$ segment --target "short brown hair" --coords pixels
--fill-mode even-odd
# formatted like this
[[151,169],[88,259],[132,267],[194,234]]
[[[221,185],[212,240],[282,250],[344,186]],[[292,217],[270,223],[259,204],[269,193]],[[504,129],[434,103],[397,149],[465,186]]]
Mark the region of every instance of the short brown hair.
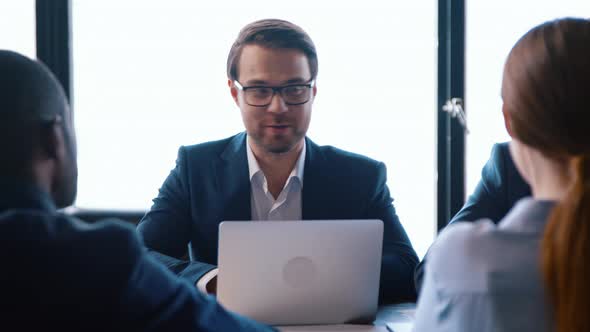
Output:
[[227,72],[228,78],[234,80],[239,79],[237,78],[239,60],[242,50],[245,45],[257,45],[269,48],[278,49],[294,49],[302,51],[306,56],[308,60],[312,79],[317,78],[318,66],[318,62],[316,49],[314,43],[306,32],[298,26],[288,21],[277,19],[263,19],[251,23],[242,28],[236,40],[233,44],[230,50],[227,61]]

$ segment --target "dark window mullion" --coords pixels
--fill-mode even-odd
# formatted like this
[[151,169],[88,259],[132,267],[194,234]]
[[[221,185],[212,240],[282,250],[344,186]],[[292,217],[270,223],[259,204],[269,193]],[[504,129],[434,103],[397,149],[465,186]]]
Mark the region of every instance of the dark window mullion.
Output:
[[452,98],[460,98],[464,101],[464,82],[465,20],[465,0],[439,0],[438,17],[438,34],[439,38],[438,53],[438,81],[437,114],[437,171],[438,175],[437,186],[437,230],[444,228],[453,215],[463,206],[465,198],[465,137],[464,130],[457,119],[453,119],[449,113],[442,110],[443,105]]
[[36,0],[36,36],[37,58],[45,64],[55,75],[62,85],[71,104],[72,89],[71,51],[71,29],[70,0]]

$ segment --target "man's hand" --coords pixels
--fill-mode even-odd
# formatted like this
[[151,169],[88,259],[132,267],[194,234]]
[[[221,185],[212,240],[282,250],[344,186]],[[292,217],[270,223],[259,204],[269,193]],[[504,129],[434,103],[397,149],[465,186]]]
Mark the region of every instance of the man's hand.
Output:
[[217,280],[218,268],[215,268],[204,275],[197,281],[196,286],[198,290],[205,294],[216,295],[217,287]]

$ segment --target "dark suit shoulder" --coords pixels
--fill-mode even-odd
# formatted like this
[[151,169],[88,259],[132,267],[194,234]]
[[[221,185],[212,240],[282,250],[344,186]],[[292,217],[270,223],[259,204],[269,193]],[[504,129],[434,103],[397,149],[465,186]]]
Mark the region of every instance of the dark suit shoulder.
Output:
[[509,142],[504,142],[500,143],[496,143],[492,148],[492,152],[491,153],[492,159],[497,158],[506,158],[506,156],[510,156],[509,147]]
[[517,201],[521,198],[530,195],[530,188],[520,174],[510,153],[509,146],[509,142],[494,144],[491,154],[490,159],[482,171],[482,180],[487,182],[486,185],[494,187],[501,199],[505,200],[507,210]]
[[[91,317],[102,317],[101,321],[92,326],[80,330],[113,330],[109,324],[119,319],[119,304],[122,296],[129,287],[130,278],[144,251],[132,227],[113,221],[100,222],[89,224],[62,214],[35,210],[14,210],[0,214],[0,257],[5,265],[11,267],[0,274],[0,291],[3,295],[0,306],[10,303],[12,312],[17,316],[26,313],[31,313],[39,321],[63,322],[63,330],[74,330],[69,327],[91,321]],[[71,321],[73,316],[80,321]]]
[[336,188],[343,186],[351,188],[358,188],[355,192],[364,195],[375,190],[376,186],[381,186],[386,180],[385,165],[382,163],[363,155],[347,151],[331,146],[317,146],[312,146],[313,153],[320,155],[312,157],[315,161],[313,167],[322,177],[322,181],[329,183]]
[[355,153],[340,149],[333,146],[328,145],[324,146],[317,146],[326,160],[331,163],[335,163],[340,167],[349,167],[355,169],[363,170],[369,168],[373,169],[382,163],[378,161],[363,155]]
[[[391,206],[391,199],[386,184],[387,178],[384,164],[365,156],[347,151],[331,146],[317,146],[312,143],[307,146],[306,161],[304,172],[304,192],[310,188],[310,183],[315,187],[316,193],[324,191],[334,196],[333,206],[347,205],[351,207],[357,207],[351,210],[341,209],[342,215],[347,215],[347,219],[353,216],[367,216],[367,209],[375,204]],[[378,199],[379,203],[375,203],[375,197],[378,193],[385,195]],[[324,188],[319,191],[318,186]],[[325,197],[321,200],[326,202]],[[379,215],[379,219],[384,218]]]
[[39,240],[45,238],[49,241],[63,240],[68,241],[73,240],[72,234],[83,237],[100,237],[108,234],[111,238],[115,238],[119,235],[129,236],[133,237],[133,227],[125,223],[115,220],[104,220],[93,223],[87,223],[79,219],[58,212],[50,213],[39,210],[19,209],[5,211],[0,216],[0,223],[4,230],[9,230],[14,233],[24,231],[28,231],[25,235],[29,238],[34,237]]
[[506,159],[510,157],[508,143],[498,143],[493,146],[490,154],[490,158],[484,166],[482,170],[482,179],[488,182],[488,183],[492,183],[496,186],[500,186],[503,178],[505,177],[505,165]]
[[91,275],[93,271],[99,271],[104,278],[109,275],[121,282],[125,282],[137,258],[142,252],[142,247],[133,227],[124,223],[115,221],[103,221],[90,224],[74,218],[58,213],[48,213],[32,210],[14,210],[2,214],[0,218],[0,231],[2,242],[1,247],[10,247],[16,250],[17,254],[14,259],[32,260],[41,259],[46,263],[35,266],[47,265],[55,268],[54,273],[65,273]]

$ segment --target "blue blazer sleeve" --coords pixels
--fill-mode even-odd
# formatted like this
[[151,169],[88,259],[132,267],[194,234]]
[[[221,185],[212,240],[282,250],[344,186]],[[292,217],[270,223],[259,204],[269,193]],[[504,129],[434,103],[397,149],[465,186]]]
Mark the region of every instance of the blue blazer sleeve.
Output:
[[413,274],[415,266],[418,262],[418,258],[404,229],[400,222],[393,205],[389,190],[386,184],[386,166],[382,163],[377,163],[377,181],[374,190],[370,196],[370,201],[368,209],[368,217],[382,220],[384,223],[384,232],[382,265],[379,302],[386,303],[412,301],[416,300],[416,294],[413,282]]
[[196,291],[194,287],[179,279],[162,267],[151,257],[144,254],[139,259],[130,278],[126,292],[121,301],[121,306],[125,309],[130,325],[136,327],[128,330],[157,331],[275,331],[272,327],[265,326],[249,319],[229,312],[224,309],[211,297],[203,295]]
[[183,146],[179,150],[176,166],[171,172],[160,189],[158,195],[153,201],[153,205],[139,223],[138,230],[146,247],[151,251],[152,256],[169,268],[170,270],[194,284],[205,274],[216,266],[201,262],[182,260],[186,255],[192,229],[191,225],[190,196],[190,190],[187,177],[188,169],[186,154]]
[[89,224],[62,214],[34,209],[0,214],[0,238],[2,261],[5,267],[0,275],[2,323],[20,327],[24,331],[56,330],[61,331],[270,331],[273,329],[225,310],[210,297],[201,294],[184,280],[175,276],[147,254],[140,241],[134,228],[127,224],[107,220]]
[[458,221],[475,221],[483,218],[490,219],[496,223],[502,219],[519,197],[514,200],[509,194],[509,190],[515,185],[522,187],[529,188],[520,177],[510,156],[508,143],[495,144],[492,150],[490,158],[482,170],[481,179],[463,207],[452,219],[450,223]]

